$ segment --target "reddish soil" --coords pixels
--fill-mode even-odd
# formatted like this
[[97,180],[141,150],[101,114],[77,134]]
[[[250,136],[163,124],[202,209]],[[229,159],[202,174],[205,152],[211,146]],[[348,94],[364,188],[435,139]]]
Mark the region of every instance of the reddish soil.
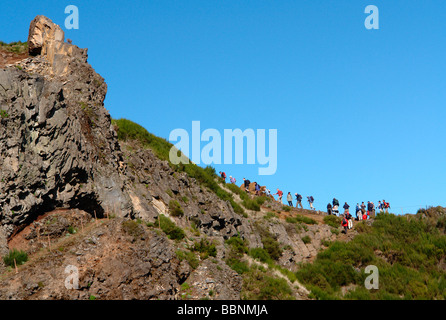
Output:
[[0,49],[0,68],[5,68],[6,65],[12,64],[16,62],[20,61],[29,57],[28,53],[25,53],[19,54],[7,51],[3,49]]

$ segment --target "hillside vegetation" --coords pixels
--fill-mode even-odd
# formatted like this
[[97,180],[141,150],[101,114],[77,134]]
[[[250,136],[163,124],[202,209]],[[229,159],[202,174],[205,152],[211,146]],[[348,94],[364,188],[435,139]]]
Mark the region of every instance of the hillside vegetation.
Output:
[[[358,224],[357,228],[361,233],[348,243],[342,242],[333,242],[327,250],[319,253],[313,264],[303,264],[296,274],[299,280],[312,290],[312,297],[320,299],[430,299],[446,299],[446,245],[445,226],[446,218],[444,214],[436,219],[423,218],[420,214],[416,216],[396,216],[392,214],[378,214],[371,227],[363,223]],[[367,265],[374,265],[378,267],[379,273],[379,290],[369,290],[364,288],[364,281],[368,275],[363,271]],[[347,286],[354,289],[342,297],[341,288]]]
[[[311,291],[311,297],[318,299],[446,299],[446,240],[445,231],[446,219],[441,209],[433,208],[428,211],[424,211],[415,216],[398,216],[391,214],[378,214],[373,224],[363,222],[356,224],[355,229],[361,233],[349,241],[333,241],[326,250],[320,252],[312,263],[302,263],[294,274],[286,270],[279,270],[291,280],[297,279]],[[238,213],[246,215],[244,209],[234,200],[233,195],[238,195],[244,208],[249,210],[258,211],[267,199],[263,197],[251,198],[237,186],[228,184],[225,187],[232,192],[227,192],[218,184],[219,179],[212,167],[202,168],[194,164],[173,165],[169,160],[169,152],[172,146],[168,141],[151,134],[141,126],[128,119],[113,120],[120,140],[136,140],[144,147],[150,148],[161,160],[166,160],[177,171],[185,172],[218,195],[221,199],[230,201],[234,209]],[[251,288],[261,285],[252,279],[267,281],[257,274],[266,271],[257,265],[250,267],[242,257],[248,255],[255,259],[267,264],[274,269],[275,253],[280,249],[274,239],[269,235],[264,237],[264,249],[249,250],[243,246],[233,250],[227,259],[227,264],[244,277],[244,297],[251,299],[273,298],[286,299],[290,297],[287,290],[266,294],[266,291],[288,286],[284,284],[265,282],[266,287],[257,291]],[[379,290],[367,290],[363,284],[367,276],[364,269],[369,265],[375,265],[379,271]],[[334,228],[339,227],[340,219],[334,216],[324,217],[324,223]],[[300,216],[286,218],[288,223],[301,222],[308,224],[317,223],[313,221],[299,221]],[[231,241],[231,246],[238,242]]]

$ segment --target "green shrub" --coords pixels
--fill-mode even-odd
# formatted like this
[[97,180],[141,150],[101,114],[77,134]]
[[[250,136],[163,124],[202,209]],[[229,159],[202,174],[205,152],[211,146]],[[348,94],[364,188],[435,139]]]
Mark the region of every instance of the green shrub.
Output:
[[175,200],[170,200],[169,205],[170,214],[175,217],[180,217],[184,215],[184,212],[180,204]]
[[269,220],[273,218],[277,217],[275,213],[270,211],[266,213],[264,217],[264,219]]
[[178,250],[176,252],[177,258],[181,261],[186,260],[190,266],[194,269],[196,269],[197,268],[199,264],[199,260],[198,259],[194,253],[190,251],[186,251]]
[[273,260],[278,260],[282,255],[282,250],[280,247],[280,245],[275,236],[272,235],[265,227],[258,223],[255,223],[254,226],[260,237],[264,248],[269,255]]
[[248,253],[248,249],[247,245],[246,240],[243,239],[237,236],[238,237],[232,237],[225,241],[226,244],[230,246],[232,250],[241,255]]
[[[21,265],[28,261],[28,254],[25,252],[21,250],[20,251],[15,249],[9,251],[8,255],[4,256],[3,259],[5,265],[13,267],[14,267],[16,262],[17,266]],[[15,264],[14,262],[15,259]]]
[[334,228],[338,228],[341,224],[342,220],[341,218],[334,215],[327,215],[329,216],[325,216],[323,220],[325,224],[326,224]]
[[317,224],[317,220],[316,222],[314,219],[300,215],[296,215],[295,217],[288,217],[286,218],[286,222],[291,223],[303,223],[313,225],[313,224]]
[[289,206],[283,206],[282,209],[282,211],[289,212],[290,212],[292,208]]
[[203,238],[201,238],[199,242],[194,242],[194,244],[192,248],[192,250],[200,253],[200,256],[202,260],[206,259],[210,256],[215,257],[217,256],[217,252],[216,245],[208,240]]
[[122,227],[124,231],[125,232],[130,235],[134,237],[135,239],[141,236],[144,232],[140,225],[137,221],[131,220],[126,220],[122,222]]
[[229,246],[229,250],[227,254],[225,262],[230,267],[235,271],[240,274],[245,273],[249,271],[249,267],[246,263],[242,261],[244,254],[248,253],[248,249],[247,245],[246,240],[242,239],[239,237],[232,237],[224,242]]
[[74,234],[77,233],[77,229],[75,227],[71,226],[69,226],[68,229],[67,229],[70,234]]
[[272,261],[272,260],[268,252],[263,248],[253,248],[249,250],[249,255],[253,258],[265,263],[271,263]]
[[303,244],[307,244],[311,243],[311,238],[307,235],[301,238],[301,240],[305,243]]
[[232,257],[228,257],[226,261],[227,265],[236,272],[241,275],[249,272],[250,270],[250,269],[247,263],[240,260],[236,258]]
[[252,268],[252,270],[244,276],[243,290],[242,294],[242,298],[248,300],[293,300],[294,298],[292,290],[285,279],[275,277],[265,274],[264,271],[259,268]]
[[157,220],[155,223],[156,226],[160,225],[161,229],[170,239],[177,240],[182,240],[185,236],[185,232],[180,228],[172,221],[168,218],[163,215],[159,215],[159,223]]
[[9,117],[9,114],[4,110],[0,110],[0,116],[3,120],[4,119]]

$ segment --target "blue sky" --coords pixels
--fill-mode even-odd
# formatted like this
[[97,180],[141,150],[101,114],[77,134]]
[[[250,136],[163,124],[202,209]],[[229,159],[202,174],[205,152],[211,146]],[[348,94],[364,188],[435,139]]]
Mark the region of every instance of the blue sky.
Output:
[[[246,177],[270,188],[315,196],[315,208],[325,209],[327,203],[334,197],[353,206],[358,202],[385,199],[390,202],[395,212],[415,213],[419,206],[445,205],[446,157],[445,139],[446,55],[445,1],[320,0],[302,1],[187,0],[179,1],[19,1],[0,4],[0,40],[7,42],[27,39],[30,21],[38,14],[45,15],[63,27],[66,16],[64,9],[69,3],[79,7],[79,30],[65,30],[67,37],[80,47],[89,48],[89,62],[106,80],[109,89],[105,103],[113,118],[124,117],[139,123],[158,136],[168,138],[171,131],[179,127],[191,131],[192,120],[200,120],[202,129],[215,128],[223,134],[223,129],[278,129],[278,169],[274,176],[257,176],[258,165],[216,165],[217,172],[221,170],[236,177],[239,183]],[[379,30],[368,30],[364,27],[365,7],[371,3],[379,8]]]

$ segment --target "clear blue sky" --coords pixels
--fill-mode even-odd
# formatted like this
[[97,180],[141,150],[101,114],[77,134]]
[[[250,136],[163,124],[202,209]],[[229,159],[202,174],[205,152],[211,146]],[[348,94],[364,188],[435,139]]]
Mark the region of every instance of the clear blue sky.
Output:
[[[192,120],[200,120],[202,129],[214,128],[223,133],[223,129],[278,129],[278,170],[274,176],[257,176],[258,166],[238,165],[220,165],[215,168],[235,176],[241,183],[243,176],[274,189],[315,196],[315,207],[325,209],[327,203],[334,197],[353,206],[358,202],[387,199],[397,213],[416,211],[418,205],[446,205],[446,150],[445,146],[446,130],[446,36],[446,1],[321,0],[301,1],[226,0],[140,1],[55,1],[4,1],[0,6],[0,41],[26,40],[30,21],[38,14],[44,14],[63,27],[66,16],[64,7],[71,4],[79,6],[80,30],[64,30],[77,46],[89,48],[89,63],[105,78],[109,88],[105,106],[114,118],[124,117],[139,123],[156,135],[167,138],[173,129],[182,128],[190,131]],[[364,27],[365,7],[371,3],[379,8],[380,30],[368,30]]]

